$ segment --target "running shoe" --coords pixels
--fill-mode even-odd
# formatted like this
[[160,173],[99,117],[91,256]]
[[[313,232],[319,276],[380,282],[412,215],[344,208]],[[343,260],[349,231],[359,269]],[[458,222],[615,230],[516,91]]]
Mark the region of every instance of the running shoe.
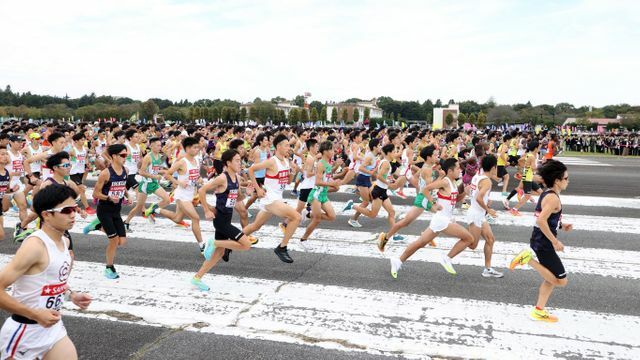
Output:
[[169,194],[169,199],[170,203],[173,203],[174,201],[174,191],[171,191]]
[[516,190],[517,192],[517,196],[519,203],[524,195],[524,192],[522,188],[521,190],[520,188]]
[[190,227],[190,223],[187,222],[183,220],[181,221],[177,223],[176,222],[176,226],[182,227],[184,228],[188,228]]
[[395,215],[395,220],[398,221],[404,217],[405,215],[405,213],[404,212],[400,212]]
[[119,278],[119,274],[109,268],[105,268],[104,271],[104,276],[108,279],[117,279]]
[[453,275],[455,275],[457,274],[455,270],[452,265],[451,260],[447,255],[443,253],[441,256],[440,262],[441,264],[447,272]]
[[497,185],[498,187],[503,186],[503,181],[501,181],[497,183]]
[[155,224],[156,222],[156,215],[154,214],[149,215],[151,216],[146,217],[148,221],[152,224]]
[[378,240],[377,245],[380,252],[384,252],[386,244],[387,244],[388,240],[386,237],[386,234],[383,232],[381,232],[378,237]]
[[537,199],[535,199],[532,197],[530,197],[528,201],[531,203],[535,204],[537,203]]
[[157,208],[158,210],[159,206],[157,203],[154,203],[151,205],[146,209],[145,208],[144,215],[146,217],[150,217],[150,216],[155,214]]
[[210,289],[208,285],[207,285],[198,278],[194,276],[190,281],[190,283],[202,291],[209,291]]
[[215,250],[215,243],[213,239],[208,239],[205,245],[204,249],[203,254],[206,260],[210,260]]
[[14,238],[14,242],[17,243],[22,243],[26,238],[37,230],[38,229],[32,228],[34,229],[27,229],[21,232],[15,237]]
[[298,197],[298,195],[299,195],[297,190],[291,190],[290,194],[293,196]]
[[407,199],[407,197],[404,193],[402,189],[401,190],[395,191],[395,195],[401,198],[402,199]]
[[278,224],[279,228],[282,232],[284,235],[286,232],[286,230],[287,224],[283,222],[282,222]]
[[300,225],[302,225],[310,218],[309,213],[309,209],[308,211],[306,207],[305,209],[302,210],[301,214],[301,218]]
[[502,196],[506,197],[510,194],[508,192],[502,192]]
[[348,222],[349,225],[355,228],[361,228],[362,226],[357,220],[349,219]]
[[511,207],[510,212],[513,216],[521,216],[521,213],[517,210],[519,209],[513,208],[512,209]]
[[22,232],[26,230],[26,229],[21,227],[20,222],[19,220],[18,223],[16,223],[13,234],[14,239],[18,237]]
[[522,178],[522,174],[519,172],[514,175],[514,176],[516,180],[521,180]]
[[405,237],[399,234],[397,234],[392,237],[393,242],[394,241],[401,241],[405,240]]
[[492,216],[491,216],[488,214],[485,215],[486,221],[490,224],[494,224],[496,223],[496,219]]
[[544,309],[539,309],[535,307],[534,307],[530,313],[530,318],[535,321],[539,321],[548,322],[554,323],[558,321],[558,317],[554,315],[551,314]]
[[310,248],[308,239],[302,240],[304,239],[300,239],[300,245],[304,252],[309,252],[311,248]]
[[391,276],[395,279],[396,279],[398,275],[398,271],[400,270],[402,266],[402,262],[399,258],[395,257],[390,259],[391,269]]
[[511,209],[509,205],[509,200],[507,198],[503,198],[502,201],[503,207],[504,205],[505,210],[509,210]]
[[461,206],[462,209],[464,210],[468,210],[470,208],[470,204],[466,203],[463,203]]
[[501,278],[505,275],[502,273],[497,271],[492,268],[485,268],[482,273],[482,276],[486,278],[494,277],[495,278]]
[[30,194],[26,196],[27,205],[30,209],[32,207],[33,203],[33,196]]
[[280,260],[286,263],[293,263],[293,259],[289,256],[288,252],[287,247],[281,247],[278,245],[274,250],[274,252],[278,257]]
[[436,244],[436,243],[435,239],[433,239],[429,244],[429,246],[434,247],[438,246]]
[[532,258],[532,254],[530,249],[526,249],[522,251],[510,262],[509,268],[510,270],[514,270],[518,265],[523,266],[527,264]]
[[96,214],[96,210],[90,206],[86,208],[85,211],[88,215],[94,215]]
[[89,234],[89,232],[96,230],[96,226],[101,223],[100,222],[98,218],[96,218],[83,228],[83,234]]
[[130,223],[124,222],[125,229],[127,233],[130,233],[134,231],[130,228]]
[[228,249],[225,249],[224,253],[222,257],[222,259],[224,262],[228,262],[230,258],[230,254],[232,253],[232,250]]
[[352,209],[354,204],[354,201],[350,199],[347,202],[342,210],[342,212],[345,212]]
[[248,238],[249,239],[252,246],[258,243],[260,241],[257,238],[251,235],[249,235]]
[[249,219],[253,218],[253,216],[247,209],[247,216]]
[[206,249],[206,243],[202,242],[204,243],[198,244],[198,245],[200,252],[204,257],[205,247]]
[[18,208],[17,204],[14,199],[11,199],[11,210],[15,212],[19,212],[19,208]]

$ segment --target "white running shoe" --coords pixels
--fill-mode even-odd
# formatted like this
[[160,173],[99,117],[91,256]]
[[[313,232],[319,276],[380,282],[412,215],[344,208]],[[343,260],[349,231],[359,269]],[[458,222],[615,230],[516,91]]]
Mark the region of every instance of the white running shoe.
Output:
[[501,278],[505,275],[502,273],[497,271],[492,268],[485,268],[482,273],[482,276],[486,278],[492,277],[497,278]]
[[503,181],[501,181],[498,183],[497,184],[498,187],[503,186]]
[[391,268],[391,275],[393,278],[397,278],[398,272],[401,268],[402,264],[402,262],[399,258],[395,257],[394,258],[390,258]]
[[447,272],[453,275],[455,275],[457,274],[455,270],[452,265],[451,259],[449,258],[447,254],[443,253],[441,256],[440,262],[441,264]]
[[509,201],[508,199],[504,198],[502,200],[503,207],[504,205],[505,210],[510,210]]
[[362,226],[357,220],[349,219],[348,222],[349,225],[355,228],[361,228]]
[[301,240],[299,244],[303,250],[303,251],[308,252],[310,251],[309,241],[308,239],[303,241]]
[[306,223],[306,222],[309,218],[308,216],[310,212],[305,207],[302,211],[301,214],[301,218],[300,225],[302,225]]

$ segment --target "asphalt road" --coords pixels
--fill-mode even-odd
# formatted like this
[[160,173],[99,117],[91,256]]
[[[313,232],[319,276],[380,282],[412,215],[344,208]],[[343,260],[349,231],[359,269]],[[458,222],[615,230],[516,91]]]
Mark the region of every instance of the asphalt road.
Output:
[[[478,267],[457,265],[458,276],[454,278],[443,272],[439,264],[424,262],[408,262],[403,269],[402,277],[393,281],[388,275],[388,260],[374,258],[291,252],[294,264],[282,264],[269,249],[254,249],[241,255],[233,254],[231,261],[215,269],[215,273],[259,278],[343,286],[431,295],[504,302],[530,305],[537,293],[538,275],[532,271],[494,281],[478,281]],[[82,359],[373,359],[382,358],[370,354],[329,350],[313,345],[298,345],[217,335],[129,323],[124,319],[113,321],[66,316],[65,323]],[[568,286],[553,294],[550,306],[561,306],[573,309],[640,316],[640,309],[637,305],[640,294],[640,285],[637,281],[593,275],[571,274]],[[640,197],[640,159],[589,158],[614,165],[613,167],[569,166],[570,186],[565,194],[628,198]],[[157,241],[131,237],[127,247],[118,253],[118,263],[165,269],[194,271],[201,265],[195,244]],[[574,244],[585,247],[638,251],[640,247],[640,235],[589,231],[575,231],[564,236],[565,244]],[[103,262],[106,240],[103,235],[74,235],[75,254],[79,260]],[[563,213],[604,216],[640,218],[640,211],[614,208],[601,208],[595,203],[593,207],[566,206]],[[497,239],[528,243],[531,228],[493,225],[493,229]],[[386,220],[362,219],[367,231],[376,232],[386,229]],[[340,230],[354,230],[346,224],[346,217],[340,215],[336,222],[320,227]],[[0,253],[13,254],[17,247],[10,239],[0,243]],[[425,223],[414,223],[402,232],[416,235],[424,231]],[[354,196],[346,194],[334,194],[330,197],[336,201],[345,201]],[[532,205],[526,205],[525,210],[531,211]]]

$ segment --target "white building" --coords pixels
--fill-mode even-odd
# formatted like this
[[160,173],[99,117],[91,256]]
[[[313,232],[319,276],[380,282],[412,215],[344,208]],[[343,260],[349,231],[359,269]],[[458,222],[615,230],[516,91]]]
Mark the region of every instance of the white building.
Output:
[[[451,104],[446,107],[434,108],[433,111],[433,124],[432,129],[434,130],[448,127],[453,128],[458,127],[457,121],[459,113],[459,104]],[[446,125],[445,121],[446,117],[450,113],[453,115],[454,121],[451,125]]]
[[[327,103],[326,106],[327,116],[327,120],[330,121],[332,112],[335,107],[337,110],[339,122],[341,120],[342,114],[345,109],[347,109],[348,115],[348,119],[357,122],[364,122],[364,117],[365,109],[369,108],[369,119],[376,118],[382,118],[383,112],[381,108],[377,107],[375,101],[362,101],[364,102],[352,103]],[[353,113],[357,108],[359,115],[359,119],[353,119]]]

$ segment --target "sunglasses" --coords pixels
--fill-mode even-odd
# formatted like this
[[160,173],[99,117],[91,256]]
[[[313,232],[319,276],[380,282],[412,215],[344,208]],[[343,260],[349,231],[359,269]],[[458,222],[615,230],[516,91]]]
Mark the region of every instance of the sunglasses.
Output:
[[46,211],[50,212],[55,212],[68,215],[74,213],[79,212],[79,207],[76,205],[72,205],[74,206],[67,206],[58,208],[54,208]]
[[70,168],[71,166],[71,164],[69,163],[65,163],[57,165],[57,167],[62,168]]
[[117,155],[123,158],[127,158],[128,154],[126,153],[121,153],[117,154]]

